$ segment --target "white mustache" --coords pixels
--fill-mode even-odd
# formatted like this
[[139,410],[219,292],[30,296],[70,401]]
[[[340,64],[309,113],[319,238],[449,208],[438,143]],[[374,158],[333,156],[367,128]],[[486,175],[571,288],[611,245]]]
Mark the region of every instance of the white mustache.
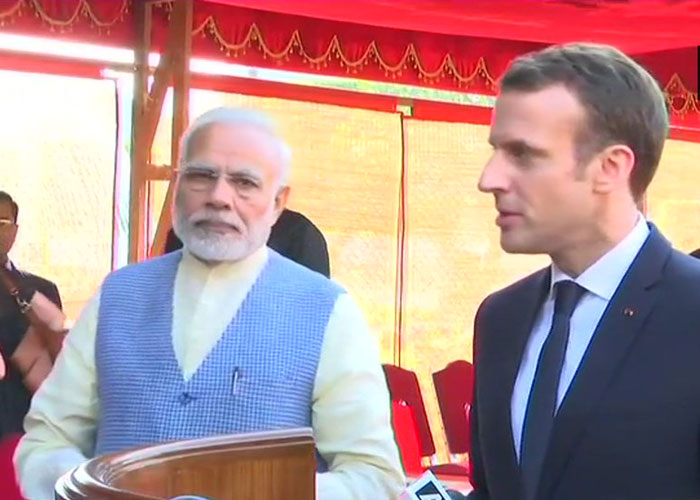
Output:
[[232,226],[237,229],[240,229],[240,224],[236,217],[232,214],[219,212],[208,210],[203,210],[194,213],[189,217],[188,222],[193,225],[203,222],[224,223]]

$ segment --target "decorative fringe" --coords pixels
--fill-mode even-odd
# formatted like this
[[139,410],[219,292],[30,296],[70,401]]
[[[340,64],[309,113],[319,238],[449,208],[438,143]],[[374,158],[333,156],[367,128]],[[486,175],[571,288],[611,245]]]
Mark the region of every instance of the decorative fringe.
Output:
[[[451,80],[458,88],[467,89],[475,87],[477,82],[492,90],[497,88],[496,78],[491,74],[483,57],[479,57],[471,74],[461,73],[451,55],[447,53],[437,70],[428,71],[424,66],[413,43],[408,44],[398,64],[390,64],[382,57],[376,42],[372,41],[358,58],[352,59],[345,53],[337,35],[332,38],[323,53],[313,57],[306,49],[299,30],[294,30],[284,48],[274,52],[266,42],[263,34],[255,23],[251,24],[245,37],[238,43],[226,40],[214,18],[210,15],[199,26],[194,28],[193,34],[212,38],[218,45],[221,52],[230,58],[245,57],[249,48],[259,51],[265,59],[270,59],[280,66],[290,61],[290,54],[300,56],[312,69],[319,71],[334,60],[350,75],[359,75],[366,68],[373,66],[381,68],[385,76],[392,79],[400,78],[409,71],[414,71],[423,86],[433,86],[445,79]],[[108,33],[111,27],[125,20],[133,0],[112,0],[121,2],[117,15],[111,19],[100,19],[87,0],[78,0],[74,11],[66,18],[51,17],[40,0],[17,0],[0,13],[0,26],[14,23],[21,16],[31,13],[47,25],[50,31],[63,33],[72,31],[74,23],[86,21],[101,33]],[[671,112],[681,116],[700,112],[698,93],[689,91],[678,74],[674,74],[663,89]],[[162,9],[169,15],[172,10],[172,2],[167,0],[153,4]]]

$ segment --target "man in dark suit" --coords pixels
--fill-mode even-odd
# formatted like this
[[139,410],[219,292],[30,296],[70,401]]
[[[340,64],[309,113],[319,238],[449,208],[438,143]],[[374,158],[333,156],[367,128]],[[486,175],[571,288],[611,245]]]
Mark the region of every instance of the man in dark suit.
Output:
[[569,44],[526,55],[513,62],[502,79],[489,139],[495,151],[481,174],[479,190],[494,195],[502,249],[510,253],[549,254],[553,264],[486,298],[476,314],[474,348],[476,380],[472,420],[472,479],[475,488],[471,498],[497,500],[653,500],[700,499],[700,262],[675,250],[653,225],[647,223],[637,207],[657,168],[669,126],[663,94],[649,73],[614,48],[588,44]]
[[[325,276],[330,278],[330,270],[328,248],[324,237],[320,230],[303,214],[285,208],[276,222],[271,229],[267,245],[272,249],[291,260]],[[166,238],[165,249],[166,253],[182,248],[182,243],[171,228]]]
[[[10,260],[8,255],[14,243],[17,232],[18,206],[7,192],[0,191],[0,354],[4,361],[6,372],[0,383],[0,442],[8,435],[22,432],[24,417],[28,411],[33,389],[37,389],[34,382],[28,383],[28,375],[32,381],[37,380],[36,372],[31,374],[32,367],[38,362],[45,367],[45,363],[37,353],[25,352],[30,358],[18,359],[17,352],[24,339],[30,325],[30,319],[27,314],[34,296],[38,291],[59,307],[61,303],[59,293],[55,284],[40,277],[18,270]],[[49,373],[42,373],[41,379]],[[31,348],[25,343],[27,350]],[[39,342],[35,346],[42,347]],[[51,355],[45,359],[51,360]]]

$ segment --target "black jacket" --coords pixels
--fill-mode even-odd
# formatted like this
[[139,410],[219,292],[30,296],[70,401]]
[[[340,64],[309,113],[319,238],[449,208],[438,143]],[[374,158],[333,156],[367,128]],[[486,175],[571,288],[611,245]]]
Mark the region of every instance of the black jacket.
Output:
[[[29,408],[31,394],[22,381],[22,376],[9,360],[19,344],[29,325],[29,321],[20,311],[14,299],[3,286],[0,286],[0,349],[6,362],[7,370],[5,378],[0,381],[0,440],[8,434],[22,432],[23,428],[23,420]],[[22,278],[33,288],[40,292],[61,308],[60,295],[55,284],[38,276],[20,271]]]
[[[650,235],[609,303],[556,416],[539,489],[537,500],[687,500],[700,498],[700,261],[674,250],[653,225]],[[488,297],[481,305],[475,323],[475,392],[472,416],[473,499],[514,500],[521,498],[520,472],[514,449],[510,418],[510,405],[513,387],[526,343],[549,282],[549,268],[536,273]]]

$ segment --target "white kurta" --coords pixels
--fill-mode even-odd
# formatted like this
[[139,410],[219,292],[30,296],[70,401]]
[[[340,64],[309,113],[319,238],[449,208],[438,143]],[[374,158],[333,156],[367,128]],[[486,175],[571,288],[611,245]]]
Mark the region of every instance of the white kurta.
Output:
[[[312,399],[312,422],[318,451],[328,463],[329,472],[317,475],[317,498],[321,500],[396,498],[405,484],[391,425],[389,397],[380,362],[377,342],[369,330],[361,311],[348,294],[342,294],[337,299],[326,329]],[[93,449],[98,417],[95,359],[95,343],[100,296],[99,291],[88,304],[69,334],[53,371],[35,396],[25,423],[26,434],[21,441],[15,459],[22,489],[28,500],[49,500],[53,498],[53,486],[58,477],[90,456]],[[178,362],[185,378],[192,376],[233,318],[268,259],[268,249],[264,247],[244,260],[210,267],[185,252],[177,270],[173,300],[173,344]]]

